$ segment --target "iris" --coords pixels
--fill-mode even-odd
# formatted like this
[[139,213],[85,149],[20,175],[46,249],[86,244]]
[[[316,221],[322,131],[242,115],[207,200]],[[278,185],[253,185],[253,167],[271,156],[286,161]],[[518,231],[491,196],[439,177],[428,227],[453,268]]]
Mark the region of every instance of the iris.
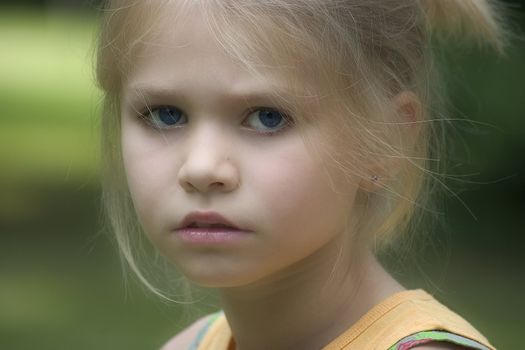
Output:
[[[170,126],[176,124],[180,119],[182,115],[182,112],[174,108],[170,107],[162,107],[153,112],[152,114],[158,118],[155,118],[159,120],[162,124]],[[154,119],[155,123],[156,122],[158,121]]]
[[267,127],[272,128],[277,126],[283,118],[283,117],[279,112],[272,110],[260,110],[258,116],[261,121],[265,127]]

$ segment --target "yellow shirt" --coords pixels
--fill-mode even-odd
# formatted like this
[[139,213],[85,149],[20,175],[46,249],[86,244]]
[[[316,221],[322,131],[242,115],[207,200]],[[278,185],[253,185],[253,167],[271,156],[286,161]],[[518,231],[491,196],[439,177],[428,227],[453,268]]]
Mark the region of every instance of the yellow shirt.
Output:
[[[429,332],[436,334],[445,334],[448,341],[452,341],[449,336],[475,349],[485,349],[496,350],[486,338],[464,319],[443,305],[422,289],[416,289],[399,292],[387,298],[372,308],[347,330],[323,348],[322,350],[355,350],[372,349],[383,350],[398,349],[397,343],[409,336],[425,331],[440,330],[446,332]],[[235,349],[232,332],[222,311],[215,320],[208,327],[198,345],[197,350],[230,350]],[[404,349],[411,348],[405,344]]]

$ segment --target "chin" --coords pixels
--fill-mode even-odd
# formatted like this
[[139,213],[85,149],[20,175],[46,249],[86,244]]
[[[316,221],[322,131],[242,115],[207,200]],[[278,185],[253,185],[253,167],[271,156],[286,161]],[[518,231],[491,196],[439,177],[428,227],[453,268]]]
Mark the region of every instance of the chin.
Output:
[[209,267],[203,270],[195,270],[185,269],[181,272],[189,281],[198,286],[208,288],[230,288],[246,286],[256,281],[254,278],[254,274],[247,271],[220,271],[220,269],[210,269]]

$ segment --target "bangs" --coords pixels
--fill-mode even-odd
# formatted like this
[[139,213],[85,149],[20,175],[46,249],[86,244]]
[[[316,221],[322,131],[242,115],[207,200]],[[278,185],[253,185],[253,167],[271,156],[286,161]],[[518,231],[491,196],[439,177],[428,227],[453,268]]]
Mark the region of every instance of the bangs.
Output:
[[[102,89],[111,93],[122,91],[126,78],[133,69],[137,58],[147,54],[147,48],[159,45],[159,37],[179,19],[192,15],[193,10],[204,16],[210,32],[231,59],[245,69],[258,81],[265,85],[273,85],[272,98],[275,104],[289,111],[300,124],[315,123],[316,117],[308,113],[312,104],[316,105],[325,99],[339,95],[344,83],[337,84],[337,78],[328,68],[326,50],[321,49],[319,40],[304,34],[300,16],[307,16],[313,20],[313,14],[297,13],[283,13],[282,6],[274,6],[258,1],[226,1],[150,0],[121,4],[115,3],[113,8],[108,8],[108,20],[102,33],[113,33],[113,37],[104,39],[109,44],[100,50],[97,75]],[[289,11],[299,10],[292,6],[288,6]]]

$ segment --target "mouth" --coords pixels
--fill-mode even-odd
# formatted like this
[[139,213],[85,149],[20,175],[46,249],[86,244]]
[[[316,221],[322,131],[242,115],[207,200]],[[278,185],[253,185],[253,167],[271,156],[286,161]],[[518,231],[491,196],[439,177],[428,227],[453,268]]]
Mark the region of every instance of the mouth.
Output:
[[237,228],[223,224],[219,223],[206,223],[198,222],[194,222],[189,225],[183,228],[218,228],[232,230],[238,230]]
[[228,245],[242,242],[248,238],[250,232],[239,228],[230,221],[219,214],[214,212],[193,212],[186,216],[182,222],[182,224],[176,231],[179,238],[184,242],[191,245],[203,246],[216,245]]
[[209,211],[194,211],[185,216],[178,228],[179,229],[186,229],[190,228],[197,229],[204,229],[225,230],[235,231],[242,230],[229,220],[217,212]]
[[191,227],[191,225],[184,228],[178,229],[176,232],[179,239],[187,244],[198,246],[230,246],[233,244],[239,244],[246,241],[251,236],[250,232],[243,231],[222,225],[223,226]]

